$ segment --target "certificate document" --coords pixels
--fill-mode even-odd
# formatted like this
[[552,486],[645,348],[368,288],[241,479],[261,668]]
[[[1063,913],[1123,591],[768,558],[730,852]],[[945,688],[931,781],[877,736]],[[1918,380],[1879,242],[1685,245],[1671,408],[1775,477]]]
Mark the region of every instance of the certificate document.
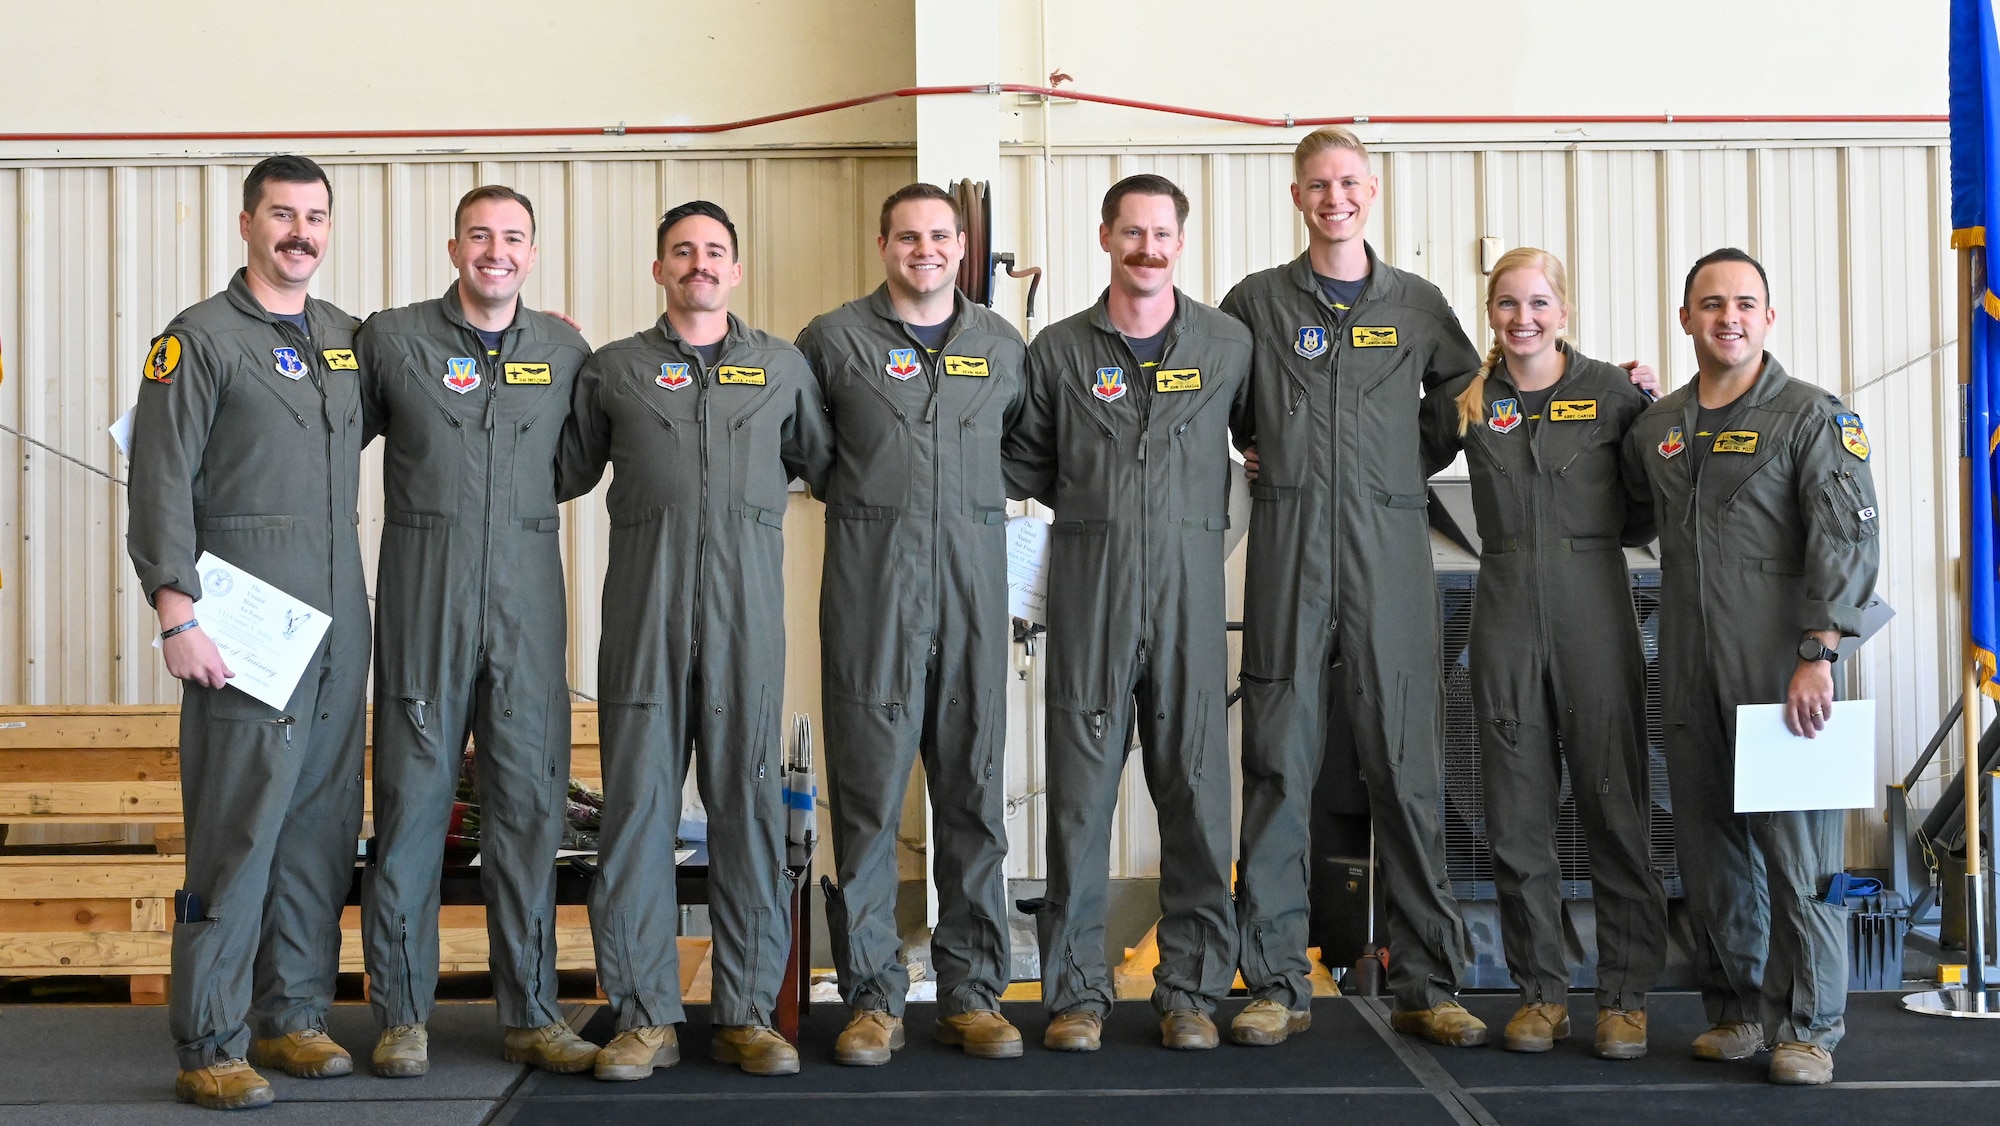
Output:
[[1037,516],[1024,515],[1010,518],[1006,523],[1010,615],[1031,622],[1047,625],[1047,569],[1050,547],[1050,524]]
[[1736,813],[1863,808],[1872,808],[1880,792],[1876,782],[1875,702],[1871,700],[1838,700],[1814,739],[1794,735],[1784,723],[1785,704],[1738,705],[1734,805]]
[[273,707],[283,710],[330,624],[330,616],[206,551],[197,562],[204,596],[194,604],[195,615],[234,675],[228,684]]

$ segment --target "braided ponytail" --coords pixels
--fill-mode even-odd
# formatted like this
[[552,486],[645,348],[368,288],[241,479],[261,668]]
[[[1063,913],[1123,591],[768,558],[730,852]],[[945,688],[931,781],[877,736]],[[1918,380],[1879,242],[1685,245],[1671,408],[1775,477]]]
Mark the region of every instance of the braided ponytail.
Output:
[[1485,357],[1481,367],[1464,390],[1458,395],[1455,401],[1459,416],[1458,433],[1461,437],[1465,435],[1473,418],[1484,414],[1483,389],[1489,374],[1500,362],[1501,351],[1497,335]]

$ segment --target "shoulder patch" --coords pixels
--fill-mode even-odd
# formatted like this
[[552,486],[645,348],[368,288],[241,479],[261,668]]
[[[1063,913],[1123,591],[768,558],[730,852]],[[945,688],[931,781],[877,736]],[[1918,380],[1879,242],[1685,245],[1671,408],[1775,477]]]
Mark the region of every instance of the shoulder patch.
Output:
[[1556,400],[1549,403],[1549,421],[1582,421],[1595,420],[1597,416],[1597,399],[1585,400]]
[[1156,393],[1177,392],[1199,390],[1201,386],[1200,370],[1196,367],[1185,369],[1156,369]]
[[1863,461],[1868,460],[1871,450],[1870,444],[1858,415],[1851,413],[1841,413],[1836,415],[1835,421],[1840,430],[1842,446],[1852,455]]
[[1715,438],[1710,452],[1720,454],[1724,453],[1755,454],[1760,434],[1755,431],[1738,430],[1721,432]]
[[761,367],[749,367],[730,365],[725,365],[717,368],[716,375],[717,383],[724,385],[738,385],[763,386],[767,383],[765,369]]
[[358,363],[352,349],[325,349],[322,353],[329,369],[338,371],[342,370],[351,371],[358,370]]
[[507,384],[547,385],[551,383],[551,365],[547,363],[508,362],[503,365],[503,380]]
[[971,357],[946,354],[944,358],[944,373],[949,376],[986,377],[990,375],[988,358],[982,357]]
[[1659,454],[1664,458],[1672,458],[1683,452],[1686,447],[1683,427],[1679,425],[1672,425],[1669,429],[1657,447]]
[[173,381],[171,377],[178,364],[182,350],[181,341],[171,333],[158,339],[149,353],[143,369],[144,379],[170,386]]
[[1357,348],[1378,347],[1395,347],[1398,343],[1397,329],[1393,327],[1372,327],[1356,326],[1351,331],[1352,346]]

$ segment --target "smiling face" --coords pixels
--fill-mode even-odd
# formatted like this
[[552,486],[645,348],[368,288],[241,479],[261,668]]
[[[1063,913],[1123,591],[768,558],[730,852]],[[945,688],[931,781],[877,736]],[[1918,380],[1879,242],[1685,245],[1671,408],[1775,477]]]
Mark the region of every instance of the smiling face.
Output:
[[1510,361],[1510,370],[1522,368],[1555,347],[1559,337],[1566,327],[1568,311],[1559,295],[1541,269],[1524,267],[1497,274],[1490,285],[1488,308],[1489,320],[1503,354]]
[[1702,268],[1690,282],[1687,305],[1679,311],[1682,327],[1692,339],[1702,371],[1719,374],[1742,371],[1760,365],[1766,337],[1776,318],[1766,287],[1755,266],[1741,261],[1718,261]]
[[899,203],[889,215],[889,234],[877,239],[888,285],[896,295],[907,300],[920,299],[954,286],[966,244],[951,206],[942,200],[919,198]]
[[1132,297],[1150,297],[1172,289],[1173,269],[1184,248],[1184,235],[1172,196],[1131,192],[1119,199],[1119,210],[1113,222],[1100,225],[1100,245],[1111,257],[1113,287]]
[[330,231],[330,198],[326,185],[316,180],[302,183],[271,180],[265,182],[254,212],[240,212],[239,230],[247,245],[246,269],[273,290],[288,291],[305,287],[323,259]]
[[653,279],[664,288],[670,311],[682,314],[726,312],[730,295],[742,279],[741,264],[735,259],[727,228],[707,215],[690,215],[674,223],[662,236],[663,257],[653,263]]
[[1372,204],[1378,192],[1379,182],[1371,169],[1366,155],[1354,148],[1327,148],[1307,159],[1299,168],[1298,181],[1291,186],[1292,201],[1303,215],[1313,241],[1323,243],[1340,243],[1363,238]]
[[494,308],[513,302],[536,262],[532,218],[524,207],[513,199],[481,199],[467,206],[460,216],[457,237],[448,241],[448,253],[459,274],[460,296]]

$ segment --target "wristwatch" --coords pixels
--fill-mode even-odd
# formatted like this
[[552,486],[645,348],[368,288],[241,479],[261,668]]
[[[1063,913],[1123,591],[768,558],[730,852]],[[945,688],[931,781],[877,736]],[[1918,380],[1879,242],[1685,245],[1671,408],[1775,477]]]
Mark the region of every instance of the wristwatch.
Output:
[[1798,656],[1804,661],[1825,661],[1831,663],[1838,660],[1838,650],[1826,647],[1816,636],[1807,636],[1802,640],[1797,649]]

